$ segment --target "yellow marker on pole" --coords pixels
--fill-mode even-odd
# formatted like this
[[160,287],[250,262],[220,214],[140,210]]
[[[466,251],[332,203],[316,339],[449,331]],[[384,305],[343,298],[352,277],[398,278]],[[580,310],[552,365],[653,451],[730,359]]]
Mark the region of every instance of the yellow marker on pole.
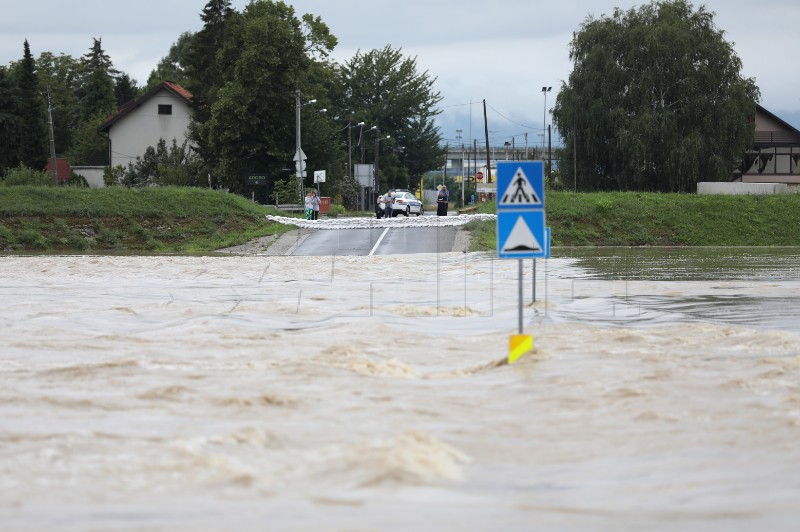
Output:
[[520,357],[533,349],[532,335],[525,335],[519,334],[510,336],[510,343],[509,356],[508,360],[509,364],[513,364]]

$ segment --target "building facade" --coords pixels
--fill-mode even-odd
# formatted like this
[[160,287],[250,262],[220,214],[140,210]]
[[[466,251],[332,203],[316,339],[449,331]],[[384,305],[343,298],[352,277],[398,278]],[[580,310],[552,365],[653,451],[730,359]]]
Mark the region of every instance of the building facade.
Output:
[[142,157],[148,147],[155,147],[161,138],[170,146],[174,140],[180,145],[187,140],[192,113],[191,106],[192,94],[178,84],[170,81],[164,81],[139,98],[123,105],[118,112],[107,120],[98,130],[108,136],[108,164],[113,167],[120,165],[126,168],[129,163],[135,163],[138,156]]
[[745,153],[740,166],[734,174],[734,180],[749,183],[784,183],[790,185],[800,185],[800,131],[759,105],[757,105],[755,120],[755,135],[753,147]]

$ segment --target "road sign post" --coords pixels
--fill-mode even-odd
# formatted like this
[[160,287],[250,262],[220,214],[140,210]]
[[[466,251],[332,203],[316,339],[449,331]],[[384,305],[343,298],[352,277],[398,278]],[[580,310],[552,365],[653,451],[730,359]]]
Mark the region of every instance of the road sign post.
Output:
[[[518,259],[518,339],[523,336],[523,272],[522,259],[533,258],[535,267],[535,259],[547,256],[545,208],[544,169],[542,161],[498,161],[497,166],[497,241],[498,259]],[[521,354],[518,348],[509,350],[509,363],[513,363]],[[512,344],[528,346],[527,342],[521,343],[512,339]],[[534,301],[535,299],[535,269],[534,271]]]

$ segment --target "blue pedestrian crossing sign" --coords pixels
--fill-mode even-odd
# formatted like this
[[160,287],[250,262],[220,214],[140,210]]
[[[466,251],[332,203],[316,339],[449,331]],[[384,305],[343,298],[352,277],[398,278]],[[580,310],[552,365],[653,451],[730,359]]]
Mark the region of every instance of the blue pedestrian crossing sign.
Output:
[[528,211],[511,211],[503,212],[501,216],[498,212],[497,237],[498,257],[506,259],[543,258],[547,257],[547,247],[545,237],[545,218],[543,210],[532,210]]
[[544,169],[542,161],[500,161],[497,165],[497,246],[499,258],[544,258],[549,256],[549,248],[545,227],[545,210]]
[[500,161],[497,165],[497,207],[498,213],[507,209],[544,209],[545,205],[544,190],[544,172],[543,161]]

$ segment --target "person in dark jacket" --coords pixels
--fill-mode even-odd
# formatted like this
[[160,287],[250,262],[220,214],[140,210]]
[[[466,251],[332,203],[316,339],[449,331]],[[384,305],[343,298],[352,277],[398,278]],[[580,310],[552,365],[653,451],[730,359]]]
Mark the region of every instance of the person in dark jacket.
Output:
[[441,185],[437,199],[437,216],[447,216],[449,198],[447,189],[445,185]]

